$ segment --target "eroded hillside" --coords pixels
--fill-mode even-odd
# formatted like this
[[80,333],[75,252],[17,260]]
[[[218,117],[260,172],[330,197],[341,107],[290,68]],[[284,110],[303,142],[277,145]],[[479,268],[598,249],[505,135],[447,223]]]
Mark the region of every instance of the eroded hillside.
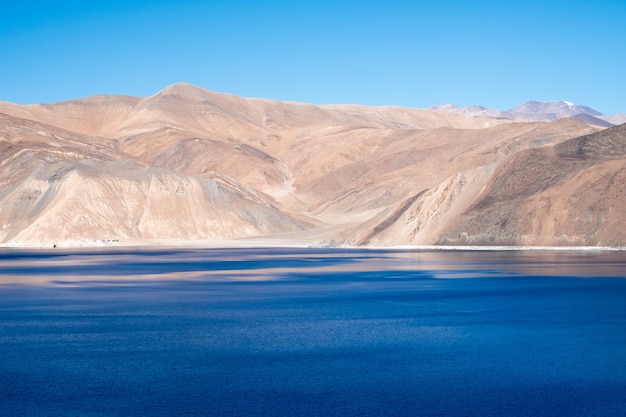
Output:
[[547,122],[524,122],[462,114],[443,110],[345,105],[321,106],[253,99],[211,92],[185,84],[175,84],[150,97],[99,96],[55,104],[24,106],[0,102],[0,244],[37,246],[111,243],[128,244],[221,240],[262,236],[316,244],[385,245],[625,245],[626,241],[620,226],[624,220],[626,127],[620,126],[606,129],[571,118]]

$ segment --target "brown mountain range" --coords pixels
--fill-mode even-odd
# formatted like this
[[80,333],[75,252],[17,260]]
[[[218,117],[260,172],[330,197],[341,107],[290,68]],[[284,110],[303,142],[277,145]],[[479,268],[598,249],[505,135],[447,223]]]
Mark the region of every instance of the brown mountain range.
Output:
[[320,106],[240,97],[216,93],[179,82],[147,98],[105,95],[47,105],[18,105],[0,101],[0,244],[14,246],[184,243],[258,237],[299,244],[400,245],[550,245],[620,246],[626,244],[626,124],[606,129],[571,118],[547,122],[525,122],[474,116],[439,110],[347,105]]

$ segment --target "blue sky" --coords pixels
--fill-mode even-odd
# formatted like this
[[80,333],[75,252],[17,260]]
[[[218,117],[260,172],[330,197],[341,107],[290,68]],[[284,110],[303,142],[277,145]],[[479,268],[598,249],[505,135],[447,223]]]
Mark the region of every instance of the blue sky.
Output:
[[244,96],[316,103],[348,103],[418,107],[450,103],[461,106],[475,104],[506,110],[527,100],[567,100],[594,108],[606,114],[626,112],[626,1],[470,1],[301,1],[145,1],[24,1],[4,3],[0,17],[0,100],[22,103],[53,102],[103,93],[148,96],[174,82],[183,81],[211,90]]

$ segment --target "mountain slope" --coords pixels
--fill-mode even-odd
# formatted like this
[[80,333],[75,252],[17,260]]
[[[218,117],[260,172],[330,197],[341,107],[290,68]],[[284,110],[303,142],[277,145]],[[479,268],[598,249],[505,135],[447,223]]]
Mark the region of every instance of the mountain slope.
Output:
[[[98,96],[55,104],[23,106],[0,102],[0,245],[32,245],[122,243],[142,244],[168,241],[213,240],[258,236],[285,237],[306,242],[333,242],[364,245],[441,244],[610,244],[622,242],[622,236],[614,230],[622,211],[609,201],[619,199],[621,167],[620,129],[602,130],[601,119],[590,114],[547,122],[505,120],[477,107],[484,117],[441,110],[349,105],[319,106],[240,97],[208,91],[179,82],[149,97]],[[537,207],[563,198],[586,213],[592,205],[603,216],[549,217],[563,232],[555,239]],[[586,188],[590,178],[610,191]],[[593,139],[595,131],[618,139]],[[571,148],[584,153],[585,159],[571,156]],[[586,142],[567,142],[581,136]]]
[[311,225],[284,213],[256,196],[245,193],[224,181],[199,179],[160,169],[139,167],[131,163],[84,160],[75,163],[61,162],[50,164],[41,163],[33,173],[0,193],[0,199],[3,203],[0,213],[0,240],[20,244],[38,243],[48,245],[72,241],[91,243],[110,241],[139,241],[204,240],[234,238],[302,230]]
[[626,218],[626,124],[549,146],[519,151],[502,162],[497,162],[457,173],[434,187],[423,190],[405,202],[365,223],[347,238],[351,243],[380,245],[401,244],[478,245],[553,245],[617,246],[626,243],[626,231],[621,226]]
[[593,245],[606,246],[623,244],[626,240],[626,230],[622,227],[626,218],[626,124],[604,131],[574,139],[554,146],[521,152],[508,160],[493,177],[471,207],[439,238],[438,243],[473,244],[554,245]]
[[233,180],[215,175],[211,178],[190,176],[155,166],[118,151],[116,141],[69,132],[36,122],[0,114],[2,139],[0,143],[1,160],[0,167],[0,241],[16,245],[49,245],[66,242],[81,242],[88,244],[109,241],[149,242],[154,241],[235,238],[301,230],[312,225],[304,216],[290,216],[273,205],[271,200]]

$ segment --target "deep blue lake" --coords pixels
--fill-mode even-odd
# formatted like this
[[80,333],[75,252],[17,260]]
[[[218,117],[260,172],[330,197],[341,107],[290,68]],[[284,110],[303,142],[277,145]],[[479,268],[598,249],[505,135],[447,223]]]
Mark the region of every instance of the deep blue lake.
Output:
[[0,416],[524,416],[626,416],[626,252],[428,251],[317,249],[127,249],[24,251],[0,249]]

